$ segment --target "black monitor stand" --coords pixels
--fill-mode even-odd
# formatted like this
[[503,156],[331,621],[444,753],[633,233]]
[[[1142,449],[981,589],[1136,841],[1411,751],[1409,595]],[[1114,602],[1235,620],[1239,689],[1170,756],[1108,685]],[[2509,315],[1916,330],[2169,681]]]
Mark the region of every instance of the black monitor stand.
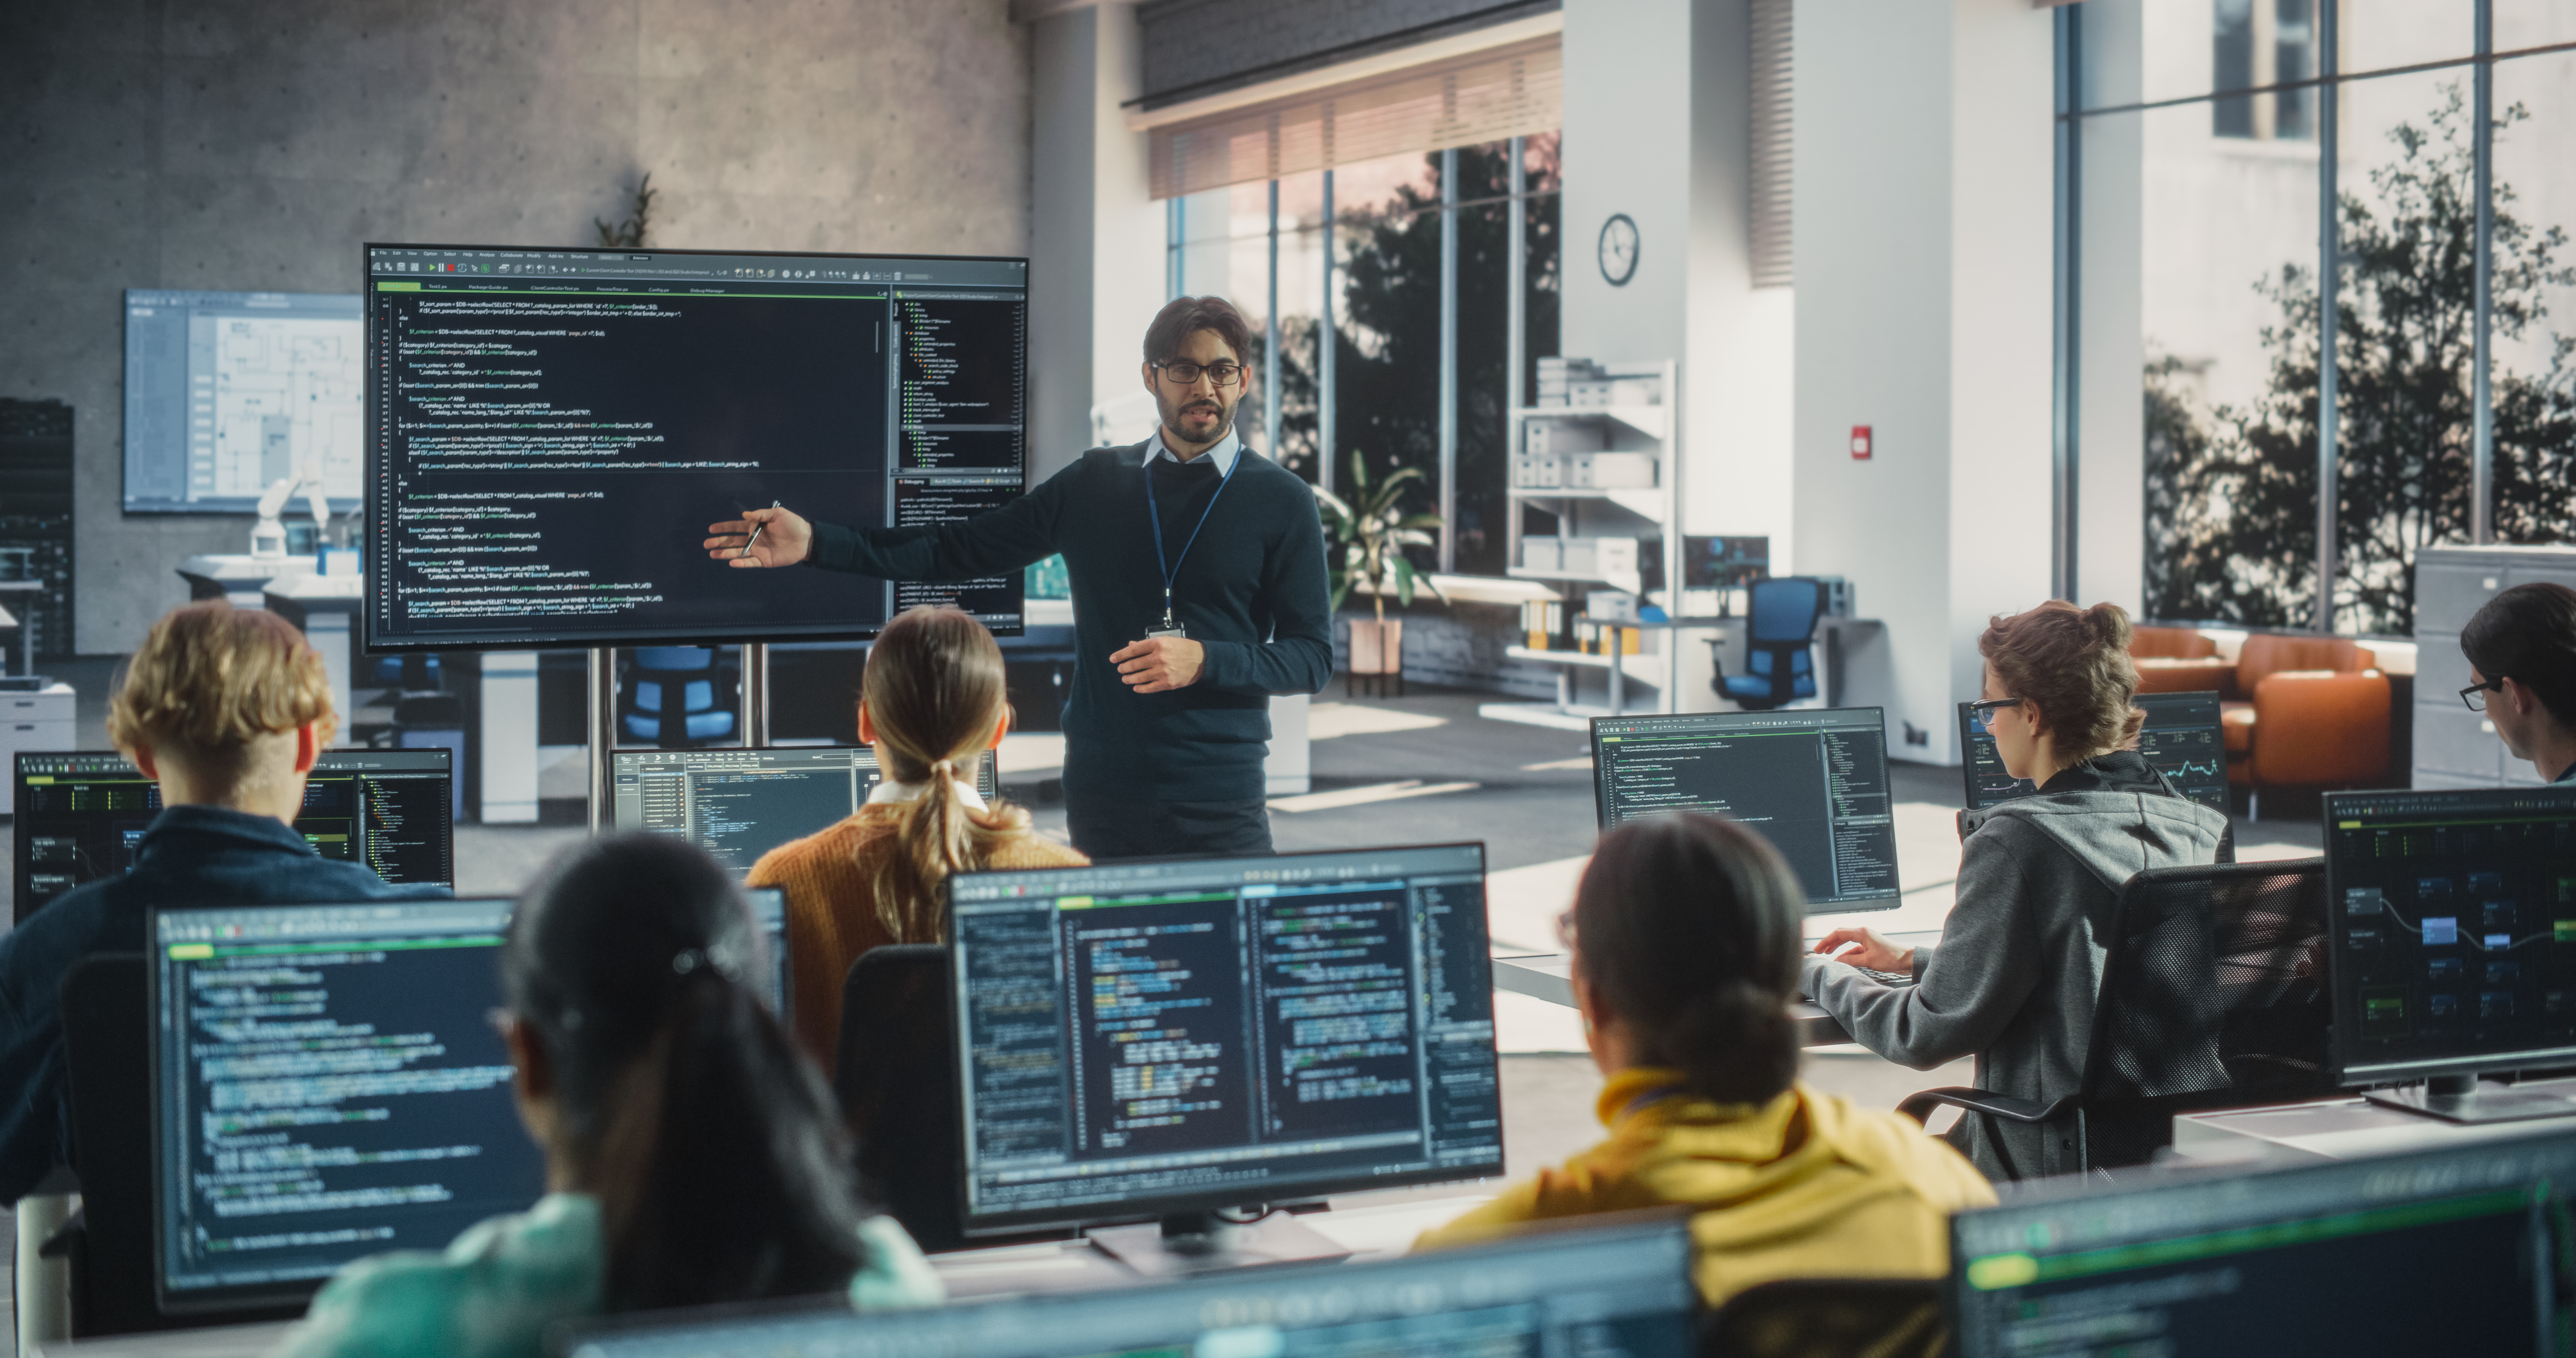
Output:
[[2559,1117],[2576,1117],[2576,1098],[2561,1094],[2517,1090],[2501,1085],[2481,1085],[2476,1075],[2433,1076],[2423,1084],[2367,1092],[2365,1097],[2373,1104],[2464,1124],[2482,1124]]
[[1093,1229],[1085,1233],[1096,1247],[1145,1276],[1159,1277],[1254,1265],[1346,1258],[1354,1252],[1308,1227],[1283,1209],[1246,1224],[1228,1221],[1211,1211],[1164,1216],[1158,1223]]

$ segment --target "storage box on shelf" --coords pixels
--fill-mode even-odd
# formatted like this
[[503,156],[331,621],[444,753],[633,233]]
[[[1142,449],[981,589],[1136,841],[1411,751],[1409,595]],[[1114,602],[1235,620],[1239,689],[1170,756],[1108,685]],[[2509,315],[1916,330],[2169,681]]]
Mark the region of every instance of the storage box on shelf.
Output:
[[2416,556],[2415,638],[2418,648],[2414,704],[2412,787],[2427,788],[2537,785],[2539,778],[2531,763],[2510,757],[2484,714],[2467,709],[2457,692],[2470,682],[2469,665],[2459,646],[2459,632],[2479,608],[2500,591],[2525,583],[2546,580],[2576,588],[2576,546],[2424,546]]

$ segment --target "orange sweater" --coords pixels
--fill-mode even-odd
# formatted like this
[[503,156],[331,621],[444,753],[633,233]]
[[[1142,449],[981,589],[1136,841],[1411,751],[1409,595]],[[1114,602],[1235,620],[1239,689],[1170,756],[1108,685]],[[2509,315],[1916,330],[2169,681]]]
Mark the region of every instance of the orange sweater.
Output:
[[[844,980],[851,965],[868,950],[889,943],[936,943],[944,941],[936,929],[919,938],[897,937],[882,920],[869,886],[880,863],[900,849],[896,831],[908,806],[900,804],[867,805],[838,823],[764,854],[749,872],[747,885],[785,888],[794,1030],[827,1073],[835,1068]],[[1076,850],[1031,833],[1007,837],[992,846],[982,866],[1001,869],[1082,866],[1090,861]],[[936,907],[922,915],[939,920],[943,913]]]

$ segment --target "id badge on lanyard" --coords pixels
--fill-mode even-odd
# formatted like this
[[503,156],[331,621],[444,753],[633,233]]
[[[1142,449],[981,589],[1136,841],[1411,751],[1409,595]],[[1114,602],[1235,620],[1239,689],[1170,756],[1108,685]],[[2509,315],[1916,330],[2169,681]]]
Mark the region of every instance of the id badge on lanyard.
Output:
[[1161,526],[1154,496],[1150,461],[1145,468],[1149,531],[1164,580],[1164,607],[1161,627],[1146,629],[1146,639],[1171,638],[1186,638],[1186,628],[1175,620],[1173,609],[1173,585],[1180,567],[1241,461],[1239,451],[1235,463],[1228,467],[1176,559],[1165,560]]

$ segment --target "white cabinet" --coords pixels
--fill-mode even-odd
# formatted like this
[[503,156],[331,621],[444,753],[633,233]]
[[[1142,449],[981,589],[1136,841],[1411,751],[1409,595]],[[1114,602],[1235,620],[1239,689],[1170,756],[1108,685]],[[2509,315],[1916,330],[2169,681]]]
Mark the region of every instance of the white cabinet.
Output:
[[[0,755],[14,765],[14,756],[20,753],[63,752],[80,748],[75,739],[76,692],[67,685],[56,683],[40,691],[0,691]],[[96,743],[104,745],[103,732]]]

